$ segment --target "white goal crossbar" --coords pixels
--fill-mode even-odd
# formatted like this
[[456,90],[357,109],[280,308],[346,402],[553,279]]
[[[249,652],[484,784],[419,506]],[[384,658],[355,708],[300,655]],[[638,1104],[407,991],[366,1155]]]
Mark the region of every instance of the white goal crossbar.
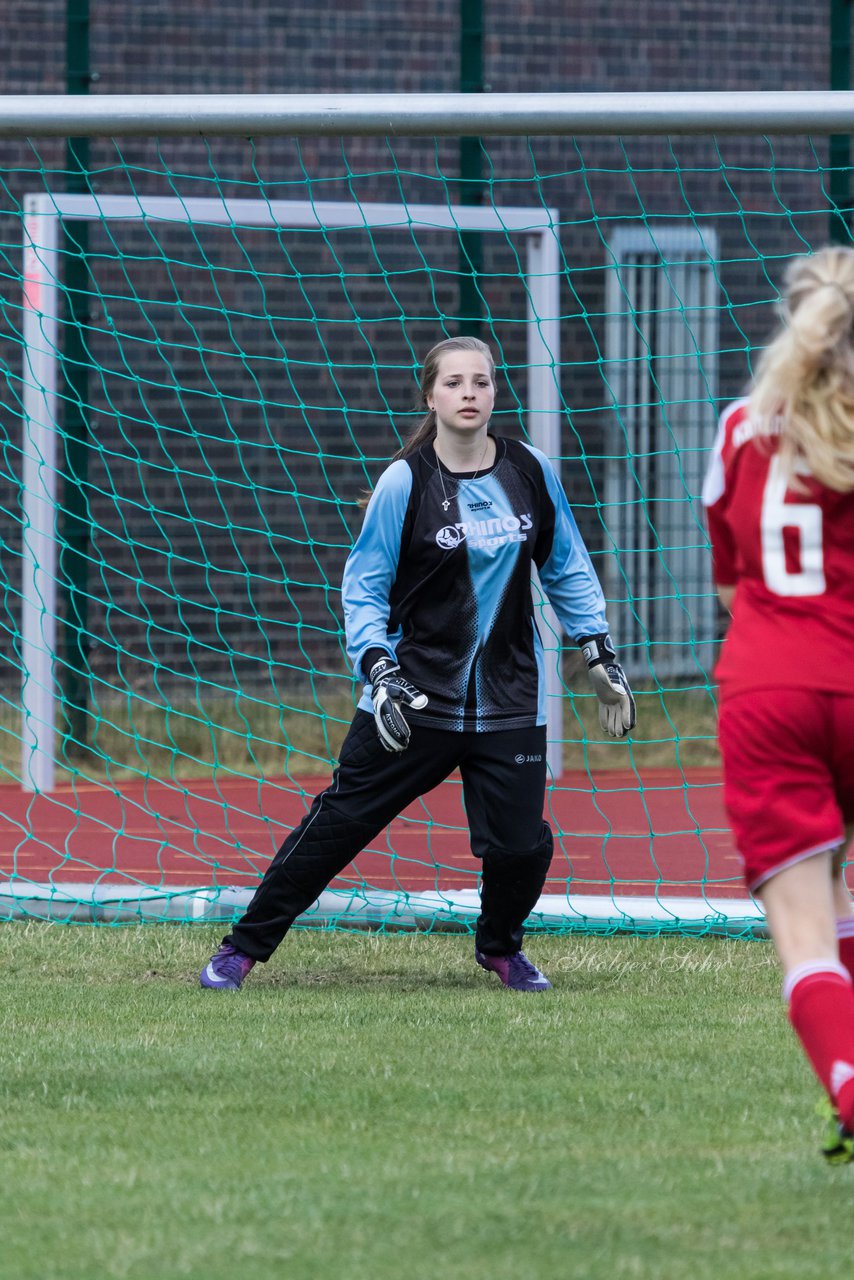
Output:
[[[23,441],[22,786],[31,791],[50,792],[54,788],[57,698],[55,670],[57,619],[57,390],[60,353],[58,338],[60,279],[59,231],[62,221],[138,221],[242,228],[360,230],[391,229],[514,234],[524,237],[527,308],[527,424],[530,438],[559,468],[561,410],[559,332],[560,249],[557,211],[547,208],[296,201],[38,193],[26,196],[24,204],[24,422]],[[560,774],[563,725],[559,653],[547,662],[548,763],[554,775]],[[545,627],[559,637],[561,631],[551,608],[543,608]]]

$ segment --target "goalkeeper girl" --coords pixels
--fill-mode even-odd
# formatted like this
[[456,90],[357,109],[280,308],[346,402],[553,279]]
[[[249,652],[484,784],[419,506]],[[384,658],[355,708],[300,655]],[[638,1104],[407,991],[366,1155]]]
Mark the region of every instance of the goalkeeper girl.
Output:
[[838,1162],[854,1159],[854,920],[842,872],[842,848],[854,817],[854,250],[834,247],[792,261],[787,275],[782,326],[761,357],[751,396],[725,409],[704,488],[716,586],[732,618],[716,672],[720,686],[719,735],[724,767],[725,803],[750,890],[760,896],[784,974],[784,995],[793,1027],[831,1103],[831,1127],[824,1154]]
[[342,594],[348,654],[365,687],[331,783],[280,847],[244,914],[200,975],[203,987],[238,989],[254,963],[268,959],[296,919],[375,836],[410,803],[460,769],[473,855],[482,862],[481,913],[477,922],[475,959],[509,988],[532,993],[551,985],[521,951],[523,923],[540,897],[552,856],[552,833],[543,816],[546,770],[544,655],[535,623],[531,587],[532,564],[564,628],[582,647],[606,732],[622,737],[636,722],[633,698],[609,639],[603,595],[556,473],[542,452],[488,431],[495,395],[495,367],[489,347],[472,337],[443,340],[429,352],[420,374],[425,417],[398,456],[380,477],[343,575]]

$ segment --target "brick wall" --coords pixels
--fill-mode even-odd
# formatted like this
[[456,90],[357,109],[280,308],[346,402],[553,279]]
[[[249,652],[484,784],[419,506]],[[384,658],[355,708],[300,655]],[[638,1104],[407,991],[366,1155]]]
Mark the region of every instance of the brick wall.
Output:
[[[374,0],[322,2],[255,0],[137,0],[135,4],[90,0],[92,67],[100,75],[95,90],[108,93],[225,92],[447,92],[459,87],[457,4],[449,0]],[[493,92],[825,89],[828,84],[829,5],[806,5],[797,0],[721,0],[664,6],[657,0],[616,0],[599,7],[576,2],[547,6],[539,0],[484,0],[484,79]],[[0,67],[0,93],[64,92],[65,0],[6,0],[4,7],[4,58]]]

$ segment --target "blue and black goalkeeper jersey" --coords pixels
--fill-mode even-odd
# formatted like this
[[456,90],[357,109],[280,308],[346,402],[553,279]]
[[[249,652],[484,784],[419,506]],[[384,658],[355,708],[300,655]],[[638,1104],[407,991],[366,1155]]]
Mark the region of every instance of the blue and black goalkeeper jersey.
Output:
[[[488,731],[546,724],[544,654],[535,621],[531,584],[532,564],[563,628],[574,638],[607,632],[603,594],[557,475],[545,455],[524,443],[496,436],[496,461],[488,471],[468,477],[443,470],[430,441],[408,458],[397,460],[381,475],[366,512],[363,527],[346,564],[342,586],[348,654],[358,676],[365,677],[362,660],[373,649],[393,653],[407,678],[428,696],[428,706],[421,713],[406,712],[409,720],[449,730]],[[367,690],[359,707],[372,710]]]

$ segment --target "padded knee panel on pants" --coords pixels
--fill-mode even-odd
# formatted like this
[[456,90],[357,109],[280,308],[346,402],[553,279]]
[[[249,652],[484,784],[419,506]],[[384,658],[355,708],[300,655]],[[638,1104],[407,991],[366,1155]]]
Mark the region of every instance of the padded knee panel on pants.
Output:
[[509,953],[520,948],[523,923],[535,906],[543,889],[553,853],[553,837],[550,828],[544,823],[540,842],[534,849],[523,851],[492,847],[484,854],[481,893],[482,910],[478,928],[478,942],[482,949],[493,954]]
[[540,842],[530,850],[511,849],[489,844],[484,852],[483,858],[484,874],[488,871],[500,876],[511,875],[518,870],[521,874],[532,873],[535,867],[541,871],[544,880],[552,860],[554,845],[553,835],[549,825],[543,822]]

